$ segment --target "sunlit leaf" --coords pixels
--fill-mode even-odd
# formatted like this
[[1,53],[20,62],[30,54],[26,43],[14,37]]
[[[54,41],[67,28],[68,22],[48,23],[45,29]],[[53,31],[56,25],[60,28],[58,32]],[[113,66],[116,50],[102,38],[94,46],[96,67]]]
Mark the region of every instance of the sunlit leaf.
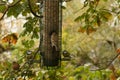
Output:
[[85,13],[83,14],[82,15],[77,17],[74,21],[78,22],[76,21],[82,21],[80,20],[84,19],[85,15]]
[[30,48],[34,46],[34,40],[23,40],[22,43],[26,48]]
[[111,13],[105,13],[104,16],[109,20],[113,18],[111,17],[113,17]]
[[113,17],[113,16],[110,12],[105,10],[101,10],[100,12],[101,16],[102,19],[103,17],[103,20],[107,21],[112,19]]
[[22,4],[19,4],[15,5],[15,6],[10,8],[7,13],[7,15],[8,17],[13,16],[17,18],[20,13],[21,13],[23,9],[21,5]]

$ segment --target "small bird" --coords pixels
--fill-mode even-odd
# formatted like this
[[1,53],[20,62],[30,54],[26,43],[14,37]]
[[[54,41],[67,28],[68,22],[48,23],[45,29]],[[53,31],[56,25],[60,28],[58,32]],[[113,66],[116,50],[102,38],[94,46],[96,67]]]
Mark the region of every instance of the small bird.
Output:
[[12,66],[13,70],[19,70],[20,66],[19,63],[18,63],[15,61],[13,61]]
[[62,53],[64,57],[70,57],[70,53],[68,51],[64,50]]
[[54,47],[57,52],[58,50],[58,37],[56,33],[57,32],[52,32],[51,37],[51,45],[53,49]]

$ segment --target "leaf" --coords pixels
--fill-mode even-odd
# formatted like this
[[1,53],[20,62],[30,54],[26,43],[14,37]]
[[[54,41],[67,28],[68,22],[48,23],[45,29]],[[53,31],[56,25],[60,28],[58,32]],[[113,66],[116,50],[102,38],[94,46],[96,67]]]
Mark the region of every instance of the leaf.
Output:
[[18,37],[17,33],[11,33],[13,34],[9,34],[2,38],[2,42],[6,43],[10,43],[15,44],[17,43]]
[[8,11],[7,15],[8,17],[13,16],[16,18],[17,18],[20,13],[21,13],[23,9],[21,5],[22,4],[19,4],[15,5],[15,6],[10,8]]
[[100,26],[101,25],[101,21],[98,15],[96,18],[97,25]]
[[120,49],[119,47],[116,51],[119,55],[120,53]]
[[95,27],[97,27],[101,25],[101,21],[99,16],[93,16],[92,19],[93,17],[93,21],[90,23]]
[[86,31],[85,28],[80,27],[78,30],[78,32],[80,32],[84,33]]
[[89,20],[90,16],[87,12],[85,15],[85,21],[86,25],[89,24]]
[[39,34],[38,36],[39,29],[38,25],[36,26],[37,23],[39,19],[34,17],[35,18],[29,17],[26,18],[27,22],[23,25],[24,29],[24,30],[21,34],[21,36],[29,35],[30,33],[31,37],[32,38],[39,38]]
[[39,6],[35,4],[39,1],[37,0],[33,0],[31,3],[32,9],[35,13],[39,12]]
[[112,19],[112,14],[108,12],[107,12],[105,14],[104,12],[104,16],[109,20]]
[[33,24],[32,23],[28,21],[29,22],[27,22],[22,26],[25,27],[26,31],[26,32],[31,33],[33,30]]
[[117,0],[119,4],[120,0]]
[[113,64],[112,63],[109,67],[109,69],[113,71],[114,72],[116,70]]
[[27,16],[28,12],[29,14],[30,12],[27,1],[26,1],[22,4],[21,5],[23,9],[22,14],[23,16]]
[[85,15],[85,14],[84,12],[82,15],[77,17],[74,21],[77,21],[75,22],[80,21],[83,19],[84,19]]
[[39,27],[35,27],[33,31],[32,37],[30,38],[37,38],[38,40],[39,36],[38,34],[39,32]]
[[66,7],[64,6],[62,6],[62,9],[66,9]]
[[102,1],[107,2],[109,0],[104,0]]
[[89,34],[95,32],[97,29],[90,27],[89,26],[86,30],[86,32],[89,36]]
[[7,6],[4,5],[0,6],[0,12],[2,12],[3,13],[6,8],[6,7]]
[[104,10],[101,10],[100,14],[101,18],[105,21],[111,20],[113,17],[113,16],[109,11],[102,9]]
[[22,43],[26,48],[30,48],[34,46],[34,40],[23,40]]
[[110,80],[117,80],[116,76],[112,73],[110,75]]
[[85,25],[87,26],[81,27],[78,29],[78,32],[80,32],[84,33],[85,32],[89,35],[91,33],[96,31],[98,29]]

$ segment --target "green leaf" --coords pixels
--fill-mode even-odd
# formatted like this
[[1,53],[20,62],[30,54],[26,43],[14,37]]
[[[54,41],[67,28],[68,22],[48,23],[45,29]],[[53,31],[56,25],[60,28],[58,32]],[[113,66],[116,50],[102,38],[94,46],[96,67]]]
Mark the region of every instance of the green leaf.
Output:
[[22,14],[23,16],[27,16],[27,11],[23,11]]
[[29,22],[26,22],[23,27],[25,27],[27,33],[31,33],[33,30],[33,23]]
[[25,1],[25,2],[21,4],[23,9],[22,14],[23,16],[27,16],[28,12],[29,14],[30,12],[27,1]]
[[117,1],[120,2],[120,0]]
[[109,0],[102,0],[106,2]]
[[66,7],[64,6],[62,6],[62,9],[66,9]]
[[0,12],[2,12],[3,13],[6,8],[6,7],[7,6],[4,5],[0,6]]
[[35,27],[33,31],[33,34],[31,38],[37,38],[38,40],[39,36],[39,33],[38,35],[39,31],[39,27]]
[[75,22],[80,21],[83,19],[84,19],[85,15],[85,14],[84,12],[82,15],[77,17],[74,21],[77,21]]
[[88,24],[89,24],[89,20],[90,16],[87,12],[85,15],[85,23]]
[[8,17],[13,16],[16,18],[17,18],[20,13],[21,13],[23,9],[21,5],[22,4],[19,4],[15,5],[15,6],[10,8],[8,11],[7,15]]
[[21,34],[21,36],[24,36],[30,34],[32,39],[35,38],[39,39],[37,38],[39,38],[39,34],[38,34],[40,30],[39,29],[38,25],[36,25],[39,19],[35,17],[28,17],[26,18],[27,22],[23,25],[24,29],[24,30]]
[[31,19],[32,21],[32,17],[27,17],[26,20],[30,21]]
[[22,44],[27,48],[32,48],[34,45],[34,40],[24,40],[23,42],[22,40]]

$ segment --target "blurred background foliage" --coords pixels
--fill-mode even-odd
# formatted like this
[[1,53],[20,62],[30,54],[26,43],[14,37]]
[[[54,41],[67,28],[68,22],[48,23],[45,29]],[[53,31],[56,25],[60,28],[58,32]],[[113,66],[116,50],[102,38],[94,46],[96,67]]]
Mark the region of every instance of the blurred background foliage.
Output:
[[[120,53],[120,29],[119,25],[120,13],[120,0],[74,0],[66,1],[68,0],[63,1],[63,11],[62,34],[62,50],[67,50],[70,54],[71,60],[69,61],[62,61],[61,63],[61,67],[56,69],[57,68],[52,68],[48,70],[40,67],[40,63],[36,62],[31,63],[30,60],[34,57],[34,53],[37,51],[39,43],[39,19],[35,17],[31,14],[27,4],[27,0],[21,0],[21,2],[8,9],[7,13],[4,17],[0,22],[0,39],[1,37],[0,45],[1,49],[0,50],[0,78],[4,80],[15,80],[13,79],[22,80],[119,80],[120,72],[119,66],[120,60],[120,58],[118,54]],[[7,9],[6,4],[16,3],[17,1],[18,0],[13,0],[13,2],[9,2],[5,0],[1,0],[0,3],[0,18],[4,13],[5,9]],[[39,11],[39,8],[35,4],[37,0],[33,1],[32,0],[32,4],[34,12],[35,12]],[[40,56],[38,53],[35,57],[35,60],[39,60]],[[30,54],[29,56],[28,54],[28,50]],[[63,56],[61,52],[62,58]],[[1,4],[4,3],[4,5]],[[118,55],[117,57],[115,56]]]

